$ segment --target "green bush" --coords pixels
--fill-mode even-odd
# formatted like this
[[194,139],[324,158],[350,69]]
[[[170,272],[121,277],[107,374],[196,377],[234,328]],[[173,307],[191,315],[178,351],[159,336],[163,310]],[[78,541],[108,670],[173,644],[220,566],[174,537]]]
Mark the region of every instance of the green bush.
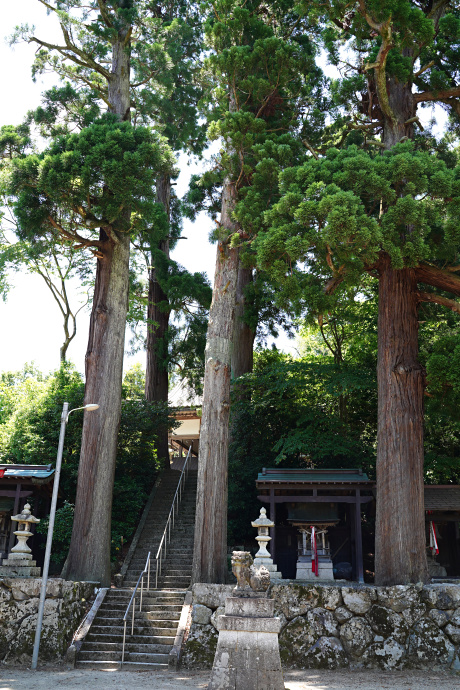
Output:
[[[47,377],[28,364],[21,372],[8,372],[0,375],[0,463],[11,463],[55,465],[60,429],[60,418],[64,401],[68,402],[70,409],[82,406],[84,397],[84,383],[81,376],[72,365],[66,364]],[[156,449],[158,432],[173,425],[167,405],[163,403],[150,403],[144,400],[123,399],[118,439],[112,514],[112,559],[120,556],[122,540],[126,542],[132,535],[143,507],[161,466]],[[83,414],[77,412],[69,417],[66,431],[60,487],[63,502],[57,512],[55,534],[53,541],[53,560],[63,563],[70,540],[72,525],[71,513],[75,500],[83,419]],[[47,520],[43,520],[39,532],[46,533]],[[125,385],[124,390],[129,395],[133,389],[132,385]]]

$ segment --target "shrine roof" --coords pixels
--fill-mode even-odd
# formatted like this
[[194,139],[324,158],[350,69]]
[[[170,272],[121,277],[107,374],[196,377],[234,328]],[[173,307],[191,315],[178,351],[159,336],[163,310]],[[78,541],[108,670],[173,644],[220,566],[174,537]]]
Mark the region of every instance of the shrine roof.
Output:
[[425,511],[460,511],[460,485],[447,485],[441,486],[431,485],[425,485],[424,490],[424,495]]
[[5,469],[4,478],[14,479],[15,478],[25,478],[46,479],[51,477],[55,472],[54,468],[50,465],[43,466],[37,465],[2,464],[4,465],[0,465],[0,470]]
[[314,483],[333,484],[348,484],[365,483],[374,484],[368,478],[368,476],[359,469],[320,469],[316,470],[312,469],[291,469],[269,468],[263,468],[262,472],[258,474],[256,484],[276,483],[289,484],[295,483],[316,484]]

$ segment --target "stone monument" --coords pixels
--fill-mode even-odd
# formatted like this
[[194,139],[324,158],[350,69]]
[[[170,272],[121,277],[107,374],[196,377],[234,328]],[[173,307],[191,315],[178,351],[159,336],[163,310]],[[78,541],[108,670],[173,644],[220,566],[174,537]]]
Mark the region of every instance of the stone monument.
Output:
[[[4,559],[0,569],[0,576],[4,576],[12,578],[17,577],[40,577],[40,568],[36,566],[36,561],[32,559],[31,549],[27,544],[27,540],[33,533],[29,530],[29,525],[40,522],[40,520],[31,514],[30,505],[27,503],[20,514],[11,517],[11,520],[18,522],[18,530],[14,532],[18,542],[11,550],[8,559]],[[24,525],[23,529],[20,525]]]
[[219,636],[211,677],[207,690],[285,690],[281,667],[278,637],[281,625],[281,619],[274,617],[274,600],[267,597],[267,591],[270,584],[270,573],[265,567],[255,568],[250,553],[234,551],[232,558],[232,569],[237,579],[237,585],[225,603],[225,614],[217,617]]
[[271,579],[277,579],[282,578],[282,574],[277,570],[277,566],[275,565],[267,548],[267,544],[271,539],[268,532],[269,528],[274,527],[275,523],[266,517],[266,510],[263,506],[260,510],[260,514],[259,518],[251,523],[252,527],[258,528],[258,535],[256,539],[259,545],[259,549],[254,558],[254,565],[258,567],[263,566],[269,571]]

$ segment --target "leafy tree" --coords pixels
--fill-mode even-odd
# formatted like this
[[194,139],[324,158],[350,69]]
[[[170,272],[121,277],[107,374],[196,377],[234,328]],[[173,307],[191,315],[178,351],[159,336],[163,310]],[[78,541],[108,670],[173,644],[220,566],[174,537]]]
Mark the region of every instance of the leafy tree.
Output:
[[83,255],[74,249],[68,240],[55,241],[46,237],[32,242],[26,239],[19,239],[17,233],[17,223],[7,197],[8,177],[13,159],[25,155],[33,149],[28,125],[24,124],[17,127],[7,126],[0,127],[0,155],[1,159],[0,192],[2,204],[0,216],[0,292],[5,300],[11,285],[9,278],[12,272],[26,271],[40,276],[50,291],[61,313],[63,320],[64,339],[60,351],[60,362],[66,361],[68,347],[76,334],[78,314],[88,301],[88,297],[78,308],[72,306],[68,291],[68,282],[70,278],[78,277],[86,288],[92,276],[91,266]]
[[418,359],[418,306],[421,301],[435,302],[457,310],[456,302],[446,295],[432,292],[432,288],[456,295],[460,294],[460,282],[455,272],[458,267],[458,172],[441,146],[432,151],[429,139],[416,134],[418,105],[440,102],[457,117],[460,92],[458,69],[459,33],[459,8],[446,2],[423,3],[407,0],[377,2],[361,0],[351,9],[340,1],[324,6],[314,2],[304,6],[323,28],[323,39],[333,61],[340,66],[346,58],[340,44],[345,43],[347,72],[335,86],[335,97],[345,110],[341,143],[355,143],[343,149],[315,150],[305,164],[282,174],[282,199],[266,218],[273,228],[259,240],[260,262],[285,284],[285,295],[297,296],[304,290],[318,293],[321,282],[328,294],[343,284],[358,285],[364,273],[379,279],[379,354],[378,358],[379,410],[377,465],[378,498],[377,502],[376,577],[379,585],[427,580],[423,502],[423,412],[424,370]]
[[[88,350],[85,401],[97,399],[102,410],[86,418],[83,434],[79,496],[76,501],[74,529],[66,575],[78,579],[95,579],[108,584],[110,577],[109,554],[110,497],[116,448],[116,436],[120,411],[123,346],[127,303],[131,230],[131,218],[138,226],[139,213],[132,215],[133,208],[126,204],[129,199],[128,182],[135,181],[128,176],[125,182],[118,178],[119,202],[112,201],[112,215],[99,225],[99,240],[94,240],[98,261]],[[156,40],[155,23],[148,22],[148,3],[134,3],[130,0],[120,0],[114,3],[103,0],[84,3],[79,0],[41,2],[59,19],[63,40],[61,44],[52,44],[37,37],[29,27],[19,27],[13,40],[22,37],[39,45],[34,66],[35,73],[51,68],[62,78],[69,81],[86,94],[91,94],[107,105],[126,133],[131,115],[131,103],[140,97],[140,89],[153,82],[156,74],[167,67],[167,55]],[[114,190],[104,193],[100,194],[108,204]],[[89,216],[88,222],[103,220]],[[114,212],[120,222],[114,226]],[[89,477],[95,478],[87,485]]]
[[[276,351],[260,351],[256,352],[254,372],[243,376],[235,385],[231,416],[233,431],[229,454],[229,523],[230,541],[239,543],[248,533],[247,511],[243,508],[256,500],[255,478],[264,466],[277,465],[281,467],[363,467],[371,477],[375,476],[376,386],[375,369],[372,365],[372,349],[359,351],[360,357],[356,360],[349,356],[340,365],[334,362],[332,355],[315,353],[295,360]],[[341,418],[340,400],[345,390],[349,413],[346,420]],[[240,396],[237,389],[243,385],[247,395]]]
[[[84,385],[81,375],[68,364],[46,378],[33,367],[27,365],[22,372],[6,372],[1,375],[0,388],[0,462],[36,464],[39,457],[41,464],[55,464],[59,435],[59,420],[63,402],[68,401],[71,408],[81,406],[84,394]],[[123,536],[124,541],[128,540],[134,531],[141,511],[155,480],[161,465],[157,452],[158,439],[164,428],[170,428],[175,425],[169,415],[170,411],[163,403],[149,403],[143,399],[143,388],[141,388],[141,399],[131,399],[129,395],[122,401],[120,427],[118,436],[112,512],[111,544],[112,558],[116,557]],[[58,512],[56,549],[53,548],[54,560],[64,563],[70,541],[79,472],[79,454],[83,423],[83,415],[75,414],[70,417],[66,432],[60,488],[64,501]],[[123,387],[127,394],[132,390],[133,371],[125,376]]]
[[213,178],[222,180],[221,213],[215,235],[218,241],[214,287],[207,336],[202,425],[201,429],[197,513],[194,550],[193,581],[224,582],[226,575],[228,424],[230,403],[231,353],[234,334],[241,244],[253,238],[254,232],[244,232],[237,211],[239,202],[249,213],[250,201],[246,193],[256,172],[256,154],[258,146],[271,145],[276,150],[283,146],[282,135],[298,125],[298,120],[306,111],[315,91],[313,72],[314,67],[312,42],[299,30],[299,17],[290,6],[252,2],[221,2],[205,5],[208,15],[205,32],[210,54],[205,66],[211,80],[208,101],[210,126],[208,132],[211,139],[221,139],[223,146],[218,158],[219,176],[212,172]]

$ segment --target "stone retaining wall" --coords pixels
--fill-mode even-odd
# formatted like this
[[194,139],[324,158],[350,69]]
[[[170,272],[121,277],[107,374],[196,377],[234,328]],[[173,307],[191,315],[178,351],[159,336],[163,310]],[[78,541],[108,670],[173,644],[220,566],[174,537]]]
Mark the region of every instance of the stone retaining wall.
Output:
[[[41,582],[40,578],[23,579],[19,578],[0,578],[0,662],[8,664],[27,664],[31,661],[37,618]],[[62,579],[50,579],[47,584],[47,588],[40,648],[40,661],[56,660],[63,657],[74,633],[86,612],[89,600],[94,596],[95,583],[66,581]]]
[[[391,587],[290,584],[272,584],[268,594],[275,599],[275,614],[281,618],[282,627],[279,639],[282,664],[287,668],[317,668],[334,669],[339,667],[391,669],[432,667],[436,665],[460,672],[460,585],[450,584],[395,586]],[[183,650],[182,661],[185,667],[208,668],[212,666],[218,636],[217,616],[223,613],[223,605],[234,586],[197,584],[193,588],[192,624]]]

